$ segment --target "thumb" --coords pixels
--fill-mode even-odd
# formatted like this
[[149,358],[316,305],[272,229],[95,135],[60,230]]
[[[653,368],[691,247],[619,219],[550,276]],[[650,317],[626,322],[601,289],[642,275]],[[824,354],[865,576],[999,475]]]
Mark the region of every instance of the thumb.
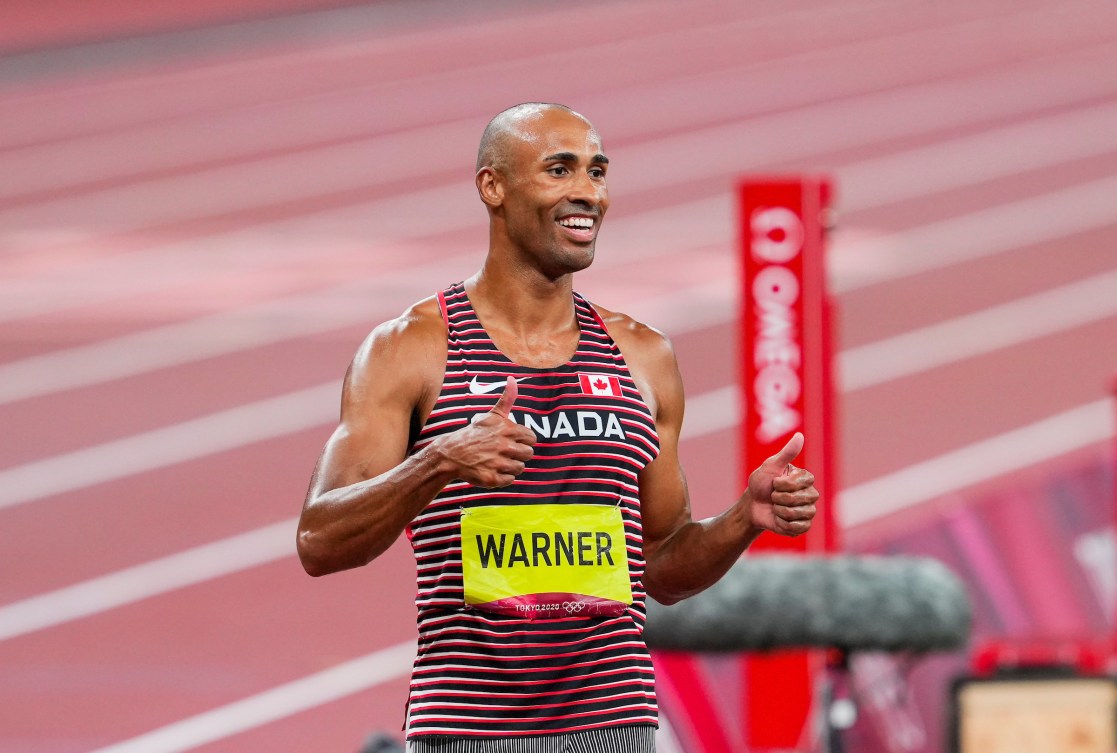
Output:
[[789,464],[800,454],[803,448],[805,440],[802,433],[796,432],[789,440],[785,446],[777,453],[768,459],[764,464],[768,470],[772,471],[777,475],[783,474],[786,467]]
[[508,415],[518,395],[518,389],[516,380],[512,377],[508,375],[504,391],[490,412],[506,418]]

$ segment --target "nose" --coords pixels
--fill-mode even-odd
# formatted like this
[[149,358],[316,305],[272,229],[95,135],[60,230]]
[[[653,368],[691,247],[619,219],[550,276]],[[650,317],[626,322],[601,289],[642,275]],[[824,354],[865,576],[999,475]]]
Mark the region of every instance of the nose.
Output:
[[578,203],[590,208],[597,208],[602,202],[606,194],[606,190],[603,181],[595,180],[584,170],[578,170],[570,183],[567,198],[573,203]]

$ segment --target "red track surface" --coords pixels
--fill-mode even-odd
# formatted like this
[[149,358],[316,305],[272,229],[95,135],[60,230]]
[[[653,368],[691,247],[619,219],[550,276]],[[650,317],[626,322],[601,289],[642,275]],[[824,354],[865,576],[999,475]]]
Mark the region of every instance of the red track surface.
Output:
[[[1111,2],[798,3],[618,2],[570,7],[548,4],[485,10],[405,25],[391,2],[365,8],[362,23],[340,29],[323,10],[318,33],[269,41],[267,21],[241,50],[195,43],[189,55],[146,49],[123,61],[97,46],[80,69],[59,73],[42,52],[42,71],[0,66],[0,388],[23,391],[0,401],[0,496],[45,480],[64,485],[0,505],[0,607],[293,517],[332,419],[333,401],[318,400],[320,419],[232,449],[176,462],[184,439],[149,436],[137,447],[169,452],[144,471],[112,457],[69,454],[339,379],[367,329],[477,266],[484,250],[483,212],[471,193],[470,156],[487,116],[527,98],[565,101],[595,121],[610,152],[613,205],[595,265],[578,286],[591,298],[634,313],[672,334],[692,399],[733,383],[734,222],[729,203],[734,176],[751,171],[828,171],[835,176],[842,215],[834,252],[842,347],[854,348],[1116,271],[1117,187],[1102,182],[1117,172],[1117,10]],[[412,566],[402,546],[368,569],[319,580],[306,578],[293,556],[293,524],[289,556],[0,641],[0,750],[75,753],[110,745],[409,639],[413,635]],[[1117,313],[1110,311],[1037,337],[1026,333],[1005,348],[991,332],[983,352],[842,395],[842,483],[849,488],[1104,397],[1117,367]],[[407,681],[403,677],[200,747],[204,751],[353,751],[368,730],[399,728]],[[698,516],[720,511],[735,494],[734,429],[722,426],[685,440],[682,449]],[[104,345],[114,338],[190,321],[194,329],[166,331],[167,361],[97,379],[86,375],[122,361]],[[858,546],[906,522],[903,513],[846,532]],[[950,262],[901,276],[887,272],[921,254]],[[930,227],[943,245],[927,254],[908,244]],[[395,13],[392,34],[377,31],[377,13]],[[74,380],[54,389],[44,380],[62,369]],[[1013,234],[1023,222],[1037,229],[1034,243]],[[1106,445],[1093,441],[1075,453],[1097,458]],[[97,483],[83,483],[116,463],[123,470]],[[1091,185],[1110,201],[1086,208]],[[985,250],[958,259],[948,254],[976,244]],[[200,347],[236,338],[226,353]],[[1059,200],[1087,196],[1067,212]],[[1077,462],[1053,450],[1052,463]],[[73,348],[102,346],[79,358]]]
[[345,0],[199,0],[186,4],[170,0],[150,0],[141,4],[127,0],[12,0],[5,4],[0,32],[0,51],[22,51],[123,38],[144,33],[166,32],[186,28],[268,17],[288,12],[299,12],[345,5]]

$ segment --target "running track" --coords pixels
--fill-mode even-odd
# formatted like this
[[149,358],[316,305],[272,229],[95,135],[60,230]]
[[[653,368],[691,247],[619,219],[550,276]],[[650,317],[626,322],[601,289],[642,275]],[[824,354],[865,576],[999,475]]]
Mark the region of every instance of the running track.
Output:
[[294,523],[317,452],[331,430],[341,374],[369,326],[474,269],[485,245],[484,215],[471,191],[471,155],[487,116],[511,103],[539,98],[566,102],[595,121],[610,153],[613,207],[582,292],[666,330],[675,342],[691,401],[683,450],[697,516],[718,512],[736,493],[732,348],[735,305],[733,177],[744,172],[824,171],[836,176],[841,220],[830,259],[840,309],[842,449],[840,514],[850,546],[863,547],[979,489],[1008,483],[1023,468],[1071,468],[1103,458],[1114,430],[1109,393],[1117,356],[1117,6],[1106,0],[946,2],[586,3],[425,4],[412,20],[391,2],[316,13],[237,25],[246,42],[230,45],[228,26],[0,57],[0,583],[0,748],[8,753],[204,751],[353,751],[371,729],[399,729],[413,629],[411,555],[398,545],[373,567],[314,581],[293,557]]

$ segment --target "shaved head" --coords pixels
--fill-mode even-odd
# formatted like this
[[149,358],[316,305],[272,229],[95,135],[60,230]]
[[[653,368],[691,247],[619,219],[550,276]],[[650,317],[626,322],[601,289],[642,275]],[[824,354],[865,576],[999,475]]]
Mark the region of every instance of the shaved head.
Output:
[[511,107],[497,114],[485,129],[478,151],[475,185],[490,217],[490,261],[522,269],[530,268],[552,281],[585,268],[592,262],[597,233],[609,204],[606,176],[609,164],[596,129],[584,116],[561,104],[530,102]]
[[537,120],[550,111],[564,111],[584,120],[585,118],[564,105],[553,103],[529,102],[515,105],[497,114],[488,124],[484,131],[480,142],[475,169],[478,171],[485,167],[501,170],[507,167],[511,145],[517,140],[526,140],[530,138],[526,130],[527,125]]

